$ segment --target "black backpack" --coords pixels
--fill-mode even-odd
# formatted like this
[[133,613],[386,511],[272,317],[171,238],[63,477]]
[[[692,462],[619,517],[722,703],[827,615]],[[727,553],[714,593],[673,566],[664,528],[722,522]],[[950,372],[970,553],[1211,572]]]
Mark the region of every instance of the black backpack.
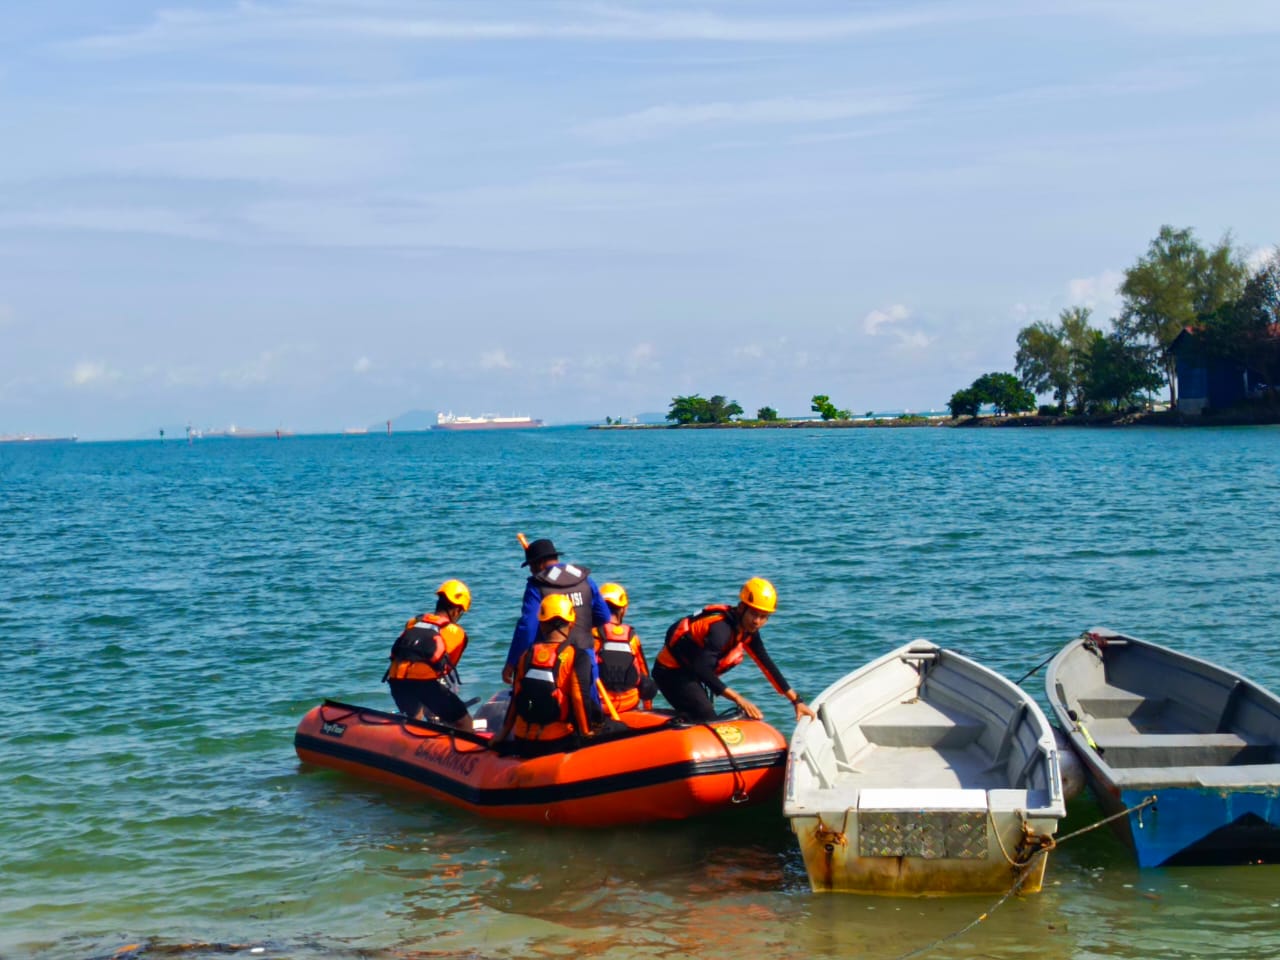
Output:
[[530,649],[526,668],[519,682],[519,689],[514,695],[514,708],[517,716],[532,725],[544,725],[562,721],[565,716],[566,700],[556,681],[559,670],[561,651],[573,645],[567,640],[561,643],[537,642]]
[[435,667],[444,654],[444,646],[438,626],[420,621],[405,629],[395,642],[390,654],[392,660],[429,664]]

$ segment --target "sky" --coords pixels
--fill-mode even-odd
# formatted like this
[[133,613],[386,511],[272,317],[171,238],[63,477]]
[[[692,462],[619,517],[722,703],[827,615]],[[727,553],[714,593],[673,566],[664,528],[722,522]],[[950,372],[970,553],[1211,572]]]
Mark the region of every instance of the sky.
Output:
[[1018,329],[1074,305],[1090,306],[1103,330],[1120,309],[1115,286],[1166,222],[1259,257],[1280,241],[1280,101],[1276,96],[1280,9],[1274,1],[1124,0],[817,2],[544,2],[540,0],[65,1],[0,6],[0,431],[100,439],[151,436],[172,425],[326,432],[373,425],[411,410],[534,416],[556,424],[667,411],[674,396],[722,394],[745,408],[805,416],[816,393],[853,412],[936,409],[983,372],[1013,371]]

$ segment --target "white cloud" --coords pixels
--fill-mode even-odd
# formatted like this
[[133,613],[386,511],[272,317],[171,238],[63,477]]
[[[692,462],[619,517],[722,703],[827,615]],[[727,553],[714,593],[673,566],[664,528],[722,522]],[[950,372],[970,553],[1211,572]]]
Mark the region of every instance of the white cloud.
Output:
[[1107,270],[1095,276],[1070,280],[1067,287],[1071,305],[1083,305],[1095,310],[1108,309],[1118,304],[1119,298],[1118,288],[1125,278],[1122,272],[1111,270]]
[[579,128],[585,135],[605,141],[616,142],[643,139],[686,128],[709,126],[802,124],[819,123],[906,111],[916,104],[916,98],[906,95],[867,94],[825,98],[778,97],[749,101],[725,101],[678,105],[659,105],[619,116],[595,121]]
[[353,371],[357,374],[364,374],[370,371],[373,366],[372,362],[367,356],[362,356],[353,364]]
[[569,372],[570,368],[570,361],[566,358],[558,358],[551,363],[548,371],[549,375],[552,379],[559,380],[565,378]]
[[234,97],[257,102],[267,100],[291,103],[329,103],[374,100],[382,102],[395,98],[420,96],[439,93],[447,87],[442,82],[320,84],[253,82],[209,82],[205,83],[170,84],[155,88],[142,88],[143,93],[206,95],[216,98]]
[[875,337],[887,332],[892,334],[897,340],[896,348],[900,350],[921,350],[936,339],[919,330],[901,328],[901,325],[912,317],[911,311],[904,304],[894,304],[884,309],[876,309],[867,314],[863,321],[863,330],[869,336]]
[[914,331],[895,330],[891,331],[898,337],[900,347],[908,349],[923,349],[929,346],[935,338],[929,336],[921,331]]
[[884,310],[874,310],[867,314],[863,321],[863,328],[865,333],[870,336],[877,336],[880,332],[881,327],[902,322],[910,317],[910,311],[903,304],[895,304]]
[[1110,0],[1080,0],[1075,7],[1081,15],[1095,14],[1100,20],[1113,20],[1140,34],[1171,34],[1197,37],[1270,35],[1280,31],[1280,23],[1273,3],[1268,0],[1244,0],[1227,4],[1206,4],[1198,0],[1127,0],[1123,3],[1115,3]]
[[305,1],[272,5],[242,2],[222,11],[171,8],[158,11],[149,23],[138,29],[83,38],[68,46],[75,51],[100,55],[129,55],[226,46],[230,44],[309,40],[327,42],[376,41],[411,42],[551,40],[555,41],[720,42],[788,44],[831,43],[848,38],[928,26],[945,21],[984,18],[981,7],[954,11],[940,5],[909,12],[869,13],[858,16],[828,17],[741,18],[704,12],[654,9],[647,4],[579,5],[543,5],[536,20],[484,15],[487,5],[477,2],[465,4],[466,17],[421,17],[417,5],[395,9],[371,3],[310,3]]
[[739,359],[746,359],[751,360],[764,358],[765,354],[764,348],[757,344],[746,344],[734,348],[732,352],[732,356]]
[[93,386],[117,381],[122,378],[122,374],[101,361],[81,361],[75,365],[70,375],[70,384],[77,387]]
[[161,381],[167,387],[180,387],[203,386],[207,384],[209,379],[207,373],[194,367],[173,367],[164,372]]
[[[1249,253],[1246,257],[1246,264],[1251,273],[1256,272],[1278,255],[1280,255],[1280,247],[1272,245],[1260,247]],[[3,310],[0,308],[0,326],[3,326]]]
[[297,348],[285,347],[265,351],[236,367],[223,370],[219,377],[222,381],[235,387],[247,387],[266,383],[277,378],[280,371],[288,367],[290,355],[299,352]]
[[633,374],[658,368],[657,351],[652,343],[643,342],[635,345],[629,352],[626,359],[626,369]]
[[238,180],[295,183],[312,185],[380,177],[390,172],[392,149],[365,137],[335,137],[269,132],[232,134],[215,137],[139,144],[114,150],[107,157],[107,165],[118,172],[185,179]]
[[480,357],[480,364],[481,368],[486,370],[503,369],[510,369],[514,368],[514,364],[504,350],[499,349],[483,353]]
[[217,239],[220,231],[197,217],[159,208],[141,207],[76,207],[61,209],[54,208],[28,211],[19,211],[0,215],[0,227],[79,230],[93,232],[147,234],[192,239]]

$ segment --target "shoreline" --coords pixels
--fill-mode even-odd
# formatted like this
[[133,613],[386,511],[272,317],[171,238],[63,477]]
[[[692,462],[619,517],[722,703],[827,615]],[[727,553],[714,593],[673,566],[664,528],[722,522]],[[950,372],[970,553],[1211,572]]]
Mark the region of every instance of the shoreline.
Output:
[[1006,416],[881,418],[825,421],[820,420],[736,421],[721,423],[672,424],[668,423],[624,424],[592,424],[587,428],[593,430],[821,429],[949,428],[966,429],[1067,427],[1084,428],[1109,428],[1138,426],[1183,428],[1280,425],[1280,409],[1274,410],[1240,411],[1192,416],[1172,411],[1149,411],[1121,414],[1093,415],[1061,415],[1019,414]]

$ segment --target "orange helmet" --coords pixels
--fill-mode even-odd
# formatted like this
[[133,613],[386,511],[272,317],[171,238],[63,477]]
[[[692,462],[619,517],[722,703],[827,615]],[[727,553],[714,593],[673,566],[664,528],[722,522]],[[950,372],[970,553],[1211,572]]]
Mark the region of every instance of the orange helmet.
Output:
[[545,597],[541,602],[538,613],[539,623],[545,623],[556,620],[561,620],[571,625],[576,622],[576,613],[573,605],[568,596],[564,594],[553,594]]
[[471,595],[469,589],[461,580],[451,579],[442,583],[436,591],[437,595],[444,598],[448,603],[461,607],[465,613],[469,609],[471,602]]
[[615,607],[623,609],[627,608],[628,604],[628,599],[627,594],[623,586],[617,583],[609,582],[600,587],[600,593],[605,602]]
[[753,577],[744,584],[740,592],[740,600],[753,609],[766,614],[771,614],[776,611],[777,603],[777,592],[773,585],[763,578]]

